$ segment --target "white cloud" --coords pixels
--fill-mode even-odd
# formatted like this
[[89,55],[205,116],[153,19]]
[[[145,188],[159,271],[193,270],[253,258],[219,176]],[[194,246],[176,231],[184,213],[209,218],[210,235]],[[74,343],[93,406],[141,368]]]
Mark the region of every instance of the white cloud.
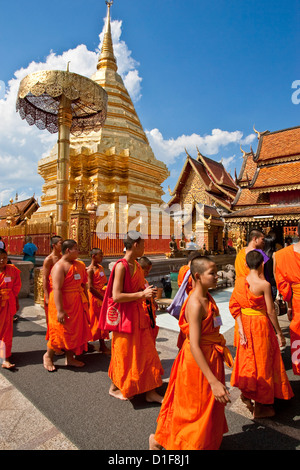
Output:
[[[86,46],[82,44],[59,55],[51,51],[43,63],[32,61],[26,68],[22,68],[16,71],[13,78],[7,83],[5,96],[0,101],[0,114],[1,118],[0,135],[0,162],[1,172],[0,195],[0,203],[7,204],[10,198],[15,196],[17,191],[24,199],[34,194],[39,195],[44,181],[37,173],[37,163],[42,157],[47,156],[57,140],[57,135],[52,135],[47,131],[41,131],[34,126],[29,126],[27,122],[22,120],[16,110],[16,102],[20,81],[29,74],[41,70],[66,70],[68,62],[70,62],[69,71],[89,77],[95,73],[103,36],[103,31],[99,36],[100,42],[98,48],[94,51],[89,51]],[[138,100],[141,96],[141,80],[137,68],[139,64],[132,58],[131,53],[124,41],[120,40],[122,29],[122,21],[111,21],[111,27],[115,54],[118,65],[118,72],[122,77],[133,101]]]
[[232,156],[226,157],[221,159],[220,162],[222,162],[222,163],[226,170],[228,170],[230,165],[235,159],[236,156],[234,155]]
[[153,129],[150,131],[146,131],[147,136],[154,153],[158,159],[163,161],[168,165],[173,164],[176,160],[186,149],[191,156],[195,155],[198,148],[201,153],[206,156],[215,155],[220,152],[222,148],[226,147],[231,144],[241,144],[241,142],[245,140],[241,131],[236,131],[230,132],[217,129],[213,129],[210,135],[201,136],[200,134],[183,135],[178,137],[165,140],[161,132],[157,129]]
[[[29,126],[16,112],[16,100],[20,82],[25,76],[39,70],[66,70],[68,62],[70,62],[70,71],[89,77],[95,73],[104,34],[103,30],[99,37],[99,45],[95,51],[89,51],[86,46],[82,44],[59,55],[51,51],[43,63],[32,61],[27,67],[17,70],[7,85],[4,98],[0,100],[0,114],[1,118],[0,135],[0,164],[1,168],[0,199],[5,205],[18,192],[24,199],[34,194],[40,195],[44,181],[37,173],[37,164],[42,157],[47,156],[57,140],[57,135],[52,135],[46,131],[41,131],[34,126]],[[168,165],[176,164],[179,156],[183,153],[185,148],[192,156],[196,156],[196,147],[206,156],[215,155],[228,145],[235,144],[249,145],[255,138],[254,134],[244,137],[241,131],[230,132],[218,129],[213,129],[210,134],[202,136],[198,134],[184,135],[166,140],[158,128],[146,132],[151,146],[157,158],[163,161]],[[115,54],[118,66],[118,72],[122,77],[125,85],[133,101],[141,99],[141,86],[142,80],[138,71],[139,64],[133,57],[125,42],[121,40],[122,28],[122,21],[111,21],[111,28]],[[233,161],[228,159],[228,165]],[[174,178],[174,170],[171,170]]]

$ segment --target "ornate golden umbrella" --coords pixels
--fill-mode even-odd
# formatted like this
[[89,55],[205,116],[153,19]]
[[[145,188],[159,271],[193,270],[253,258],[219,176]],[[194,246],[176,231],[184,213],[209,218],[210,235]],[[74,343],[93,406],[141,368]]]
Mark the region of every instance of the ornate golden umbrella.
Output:
[[29,125],[35,124],[39,129],[46,129],[51,133],[58,133],[57,195],[57,215],[56,220],[57,234],[68,239],[68,210],[69,200],[68,196],[69,178],[70,133],[77,135],[99,130],[104,125],[107,109],[107,94],[103,88],[91,79],[71,72],[67,71],[40,71],[27,75],[20,83],[16,107],[22,119],[26,119]]

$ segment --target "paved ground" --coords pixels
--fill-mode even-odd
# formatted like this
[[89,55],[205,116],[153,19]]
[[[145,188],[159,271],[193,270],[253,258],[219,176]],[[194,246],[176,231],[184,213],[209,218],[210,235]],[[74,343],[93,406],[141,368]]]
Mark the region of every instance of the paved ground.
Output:
[[[45,322],[43,309],[34,305],[33,300],[29,298],[21,300],[21,316],[19,321],[15,323],[15,333],[13,345],[13,358],[17,365],[16,372],[1,370],[0,376],[0,450],[90,450],[103,449],[109,451],[117,450],[139,451],[148,449],[148,435],[155,430],[155,424],[159,409],[158,405],[146,404],[142,395],[129,402],[122,402],[107,395],[109,384],[107,373],[109,358],[97,352],[84,355],[85,368],[76,370],[65,367],[63,358],[57,358],[58,371],[51,375],[42,367],[42,357],[45,350]],[[300,379],[294,376],[291,369],[289,344],[283,354],[284,363],[295,394],[293,399],[287,402],[276,401],[275,405],[277,413],[273,419],[254,420],[239,399],[239,390],[231,389],[232,403],[225,409],[230,432],[223,439],[221,450],[281,449],[286,450],[300,449]],[[165,372],[161,393],[165,391],[173,361],[177,353],[176,347],[178,326],[176,321],[169,314],[159,313],[158,320],[161,329],[156,343]],[[223,321],[222,331],[233,354],[233,322],[228,309],[228,303],[232,288],[214,293]],[[284,333],[288,337],[288,320],[284,315],[280,320]],[[226,368],[226,381],[229,386],[230,370]]]

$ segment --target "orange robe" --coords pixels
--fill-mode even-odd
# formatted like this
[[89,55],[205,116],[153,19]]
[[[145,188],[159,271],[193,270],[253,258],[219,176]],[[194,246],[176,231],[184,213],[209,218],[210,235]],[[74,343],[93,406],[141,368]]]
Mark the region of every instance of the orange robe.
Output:
[[[52,283],[51,276],[50,278],[51,272],[51,271],[54,265],[52,265],[52,267],[50,269],[49,276],[47,280],[48,299],[49,302],[50,291],[51,292],[53,288]],[[46,305],[45,300],[45,294],[44,296],[44,306],[46,321],[47,327],[46,340],[50,339],[49,338],[48,327],[48,305]]]
[[245,277],[249,274],[250,270],[248,267],[246,263],[246,252],[245,248],[242,248],[238,253],[235,260],[235,270],[236,278],[241,277]]
[[7,264],[3,272],[0,272],[0,338],[1,350],[5,346],[5,351],[3,359],[11,357],[12,342],[13,338],[13,318],[16,312],[16,298],[20,292],[21,286],[20,270],[11,264]]
[[75,260],[69,270],[66,276],[62,287],[63,303],[63,307],[69,318],[65,318],[65,324],[59,323],[57,319],[57,311],[54,300],[54,294],[53,289],[50,293],[48,308],[48,335],[49,339],[48,343],[48,347],[54,350],[62,349],[72,351],[75,355],[79,355],[88,350],[87,342],[91,340],[92,337],[88,321],[88,302],[81,284],[87,283],[87,277],[85,265],[82,261]]
[[300,254],[294,251],[293,244],[276,252],[275,253],[275,277],[278,290],[286,302],[292,300],[292,320],[290,324],[290,337],[292,364],[294,375],[300,375],[300,295]]
[[[94,295],[88,290],[89,302],[89,315],[90,327],[92,335],[92,341],[95,341],[99,339],[109,339],[109,334],[107,331],[99,330],[98,327],[101,308],[103,301]],[[93,278],[93,287],[98,291],[104,295],[105,290],[105,286],[107,282],[107,278],[105,274],[102,266],[99,266],[94,273]]]
[[[225,405],[215,400],[211,387],[195,360],[191,352],[189,336],[189,325],[185,318],[185,310],[190,297],[184,303],[180,314],[179,325],[186,337],[184,343],[175,360],[171,371],[169,383],[157,421],[157,427],[155,435],[156,441],[167,450],[218,450],[221,444],[224,433],[228,432],[227,422],[225,416]],[[219,327],[214,327],[213,317],[219,314],[218,308],[213,298],[208,294],[209,303],[207,316],[202,320],[200,346],[212,373],[225,385],[224,356],[229,357],[232,364],[232,359],[225,345],[225,339],[219,332]]]
[[231,379],[231,385],[240,389],[245,397],[262,404],[274,404],[274,398],[287,399],[292,398],[293,394],[285,369],[281,355],[278,342],[274,328],[266,312],[266,303],[263,295],[259,296],[255,296],[250,290],[246,278],[241,277],[236,280],[234,289],[230,300],[229,307],[231,313],[235,319],[241,314],[243,328],[247,339],[247,343],[246,347],[238,343],[235,361]]
[[[113,332],[111,346],[111,359],[108,374],[114,385],[120,389],[124,397],[128,398],[154,389],[162,385],[162,381],[161,377],[164,373],[153,339],[150,323],[150,319],[143,307],[143,300],[133,303],[133,308],[132,323],[133,329],[131,334],[125,333]],[[145,282],[143,270],[137,262],[135,264],[135,271],[131,279],[132,281],[133,292],[144,290]]]
[[[190,268],[188,265],[185,265],[181,267],[178,274],[178,280],[177,278],[178,287],[180,287],[181,286],[183,281],[186,274]],[[192,284],[192,277],[190,274],[186,290],[187,294],[189,294],[193,287]]]

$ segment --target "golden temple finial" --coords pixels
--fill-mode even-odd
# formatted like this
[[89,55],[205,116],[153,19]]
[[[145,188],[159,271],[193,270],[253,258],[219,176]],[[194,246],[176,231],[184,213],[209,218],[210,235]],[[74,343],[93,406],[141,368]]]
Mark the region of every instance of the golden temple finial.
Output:
[[113,0],[106,0],[107,9],[107,13],[106,24],[103,42],[101,51],[97,66],[97,69],[108,68],[114,70],[112,71],[117,71],[117,66],[116,59],[114,55],[112,37],[111,32],[111,28],[110,9],[113,3]]
[[190,158],[190,156],[185,146],[185,152],[188,158],[189,156]]
[[256,125],[253,125],[253,129],[256,134],[257,134],[257,137],[259,140],[260,136],[260,132],[257,131],[254,126]]
[[236,167],[234,171],[235,178],[235,182],[237,182],[238,178],[237,179]]
[[243,158],[246,154],[246,153],[242,148],[240,144],[240,149],[243,154]]

